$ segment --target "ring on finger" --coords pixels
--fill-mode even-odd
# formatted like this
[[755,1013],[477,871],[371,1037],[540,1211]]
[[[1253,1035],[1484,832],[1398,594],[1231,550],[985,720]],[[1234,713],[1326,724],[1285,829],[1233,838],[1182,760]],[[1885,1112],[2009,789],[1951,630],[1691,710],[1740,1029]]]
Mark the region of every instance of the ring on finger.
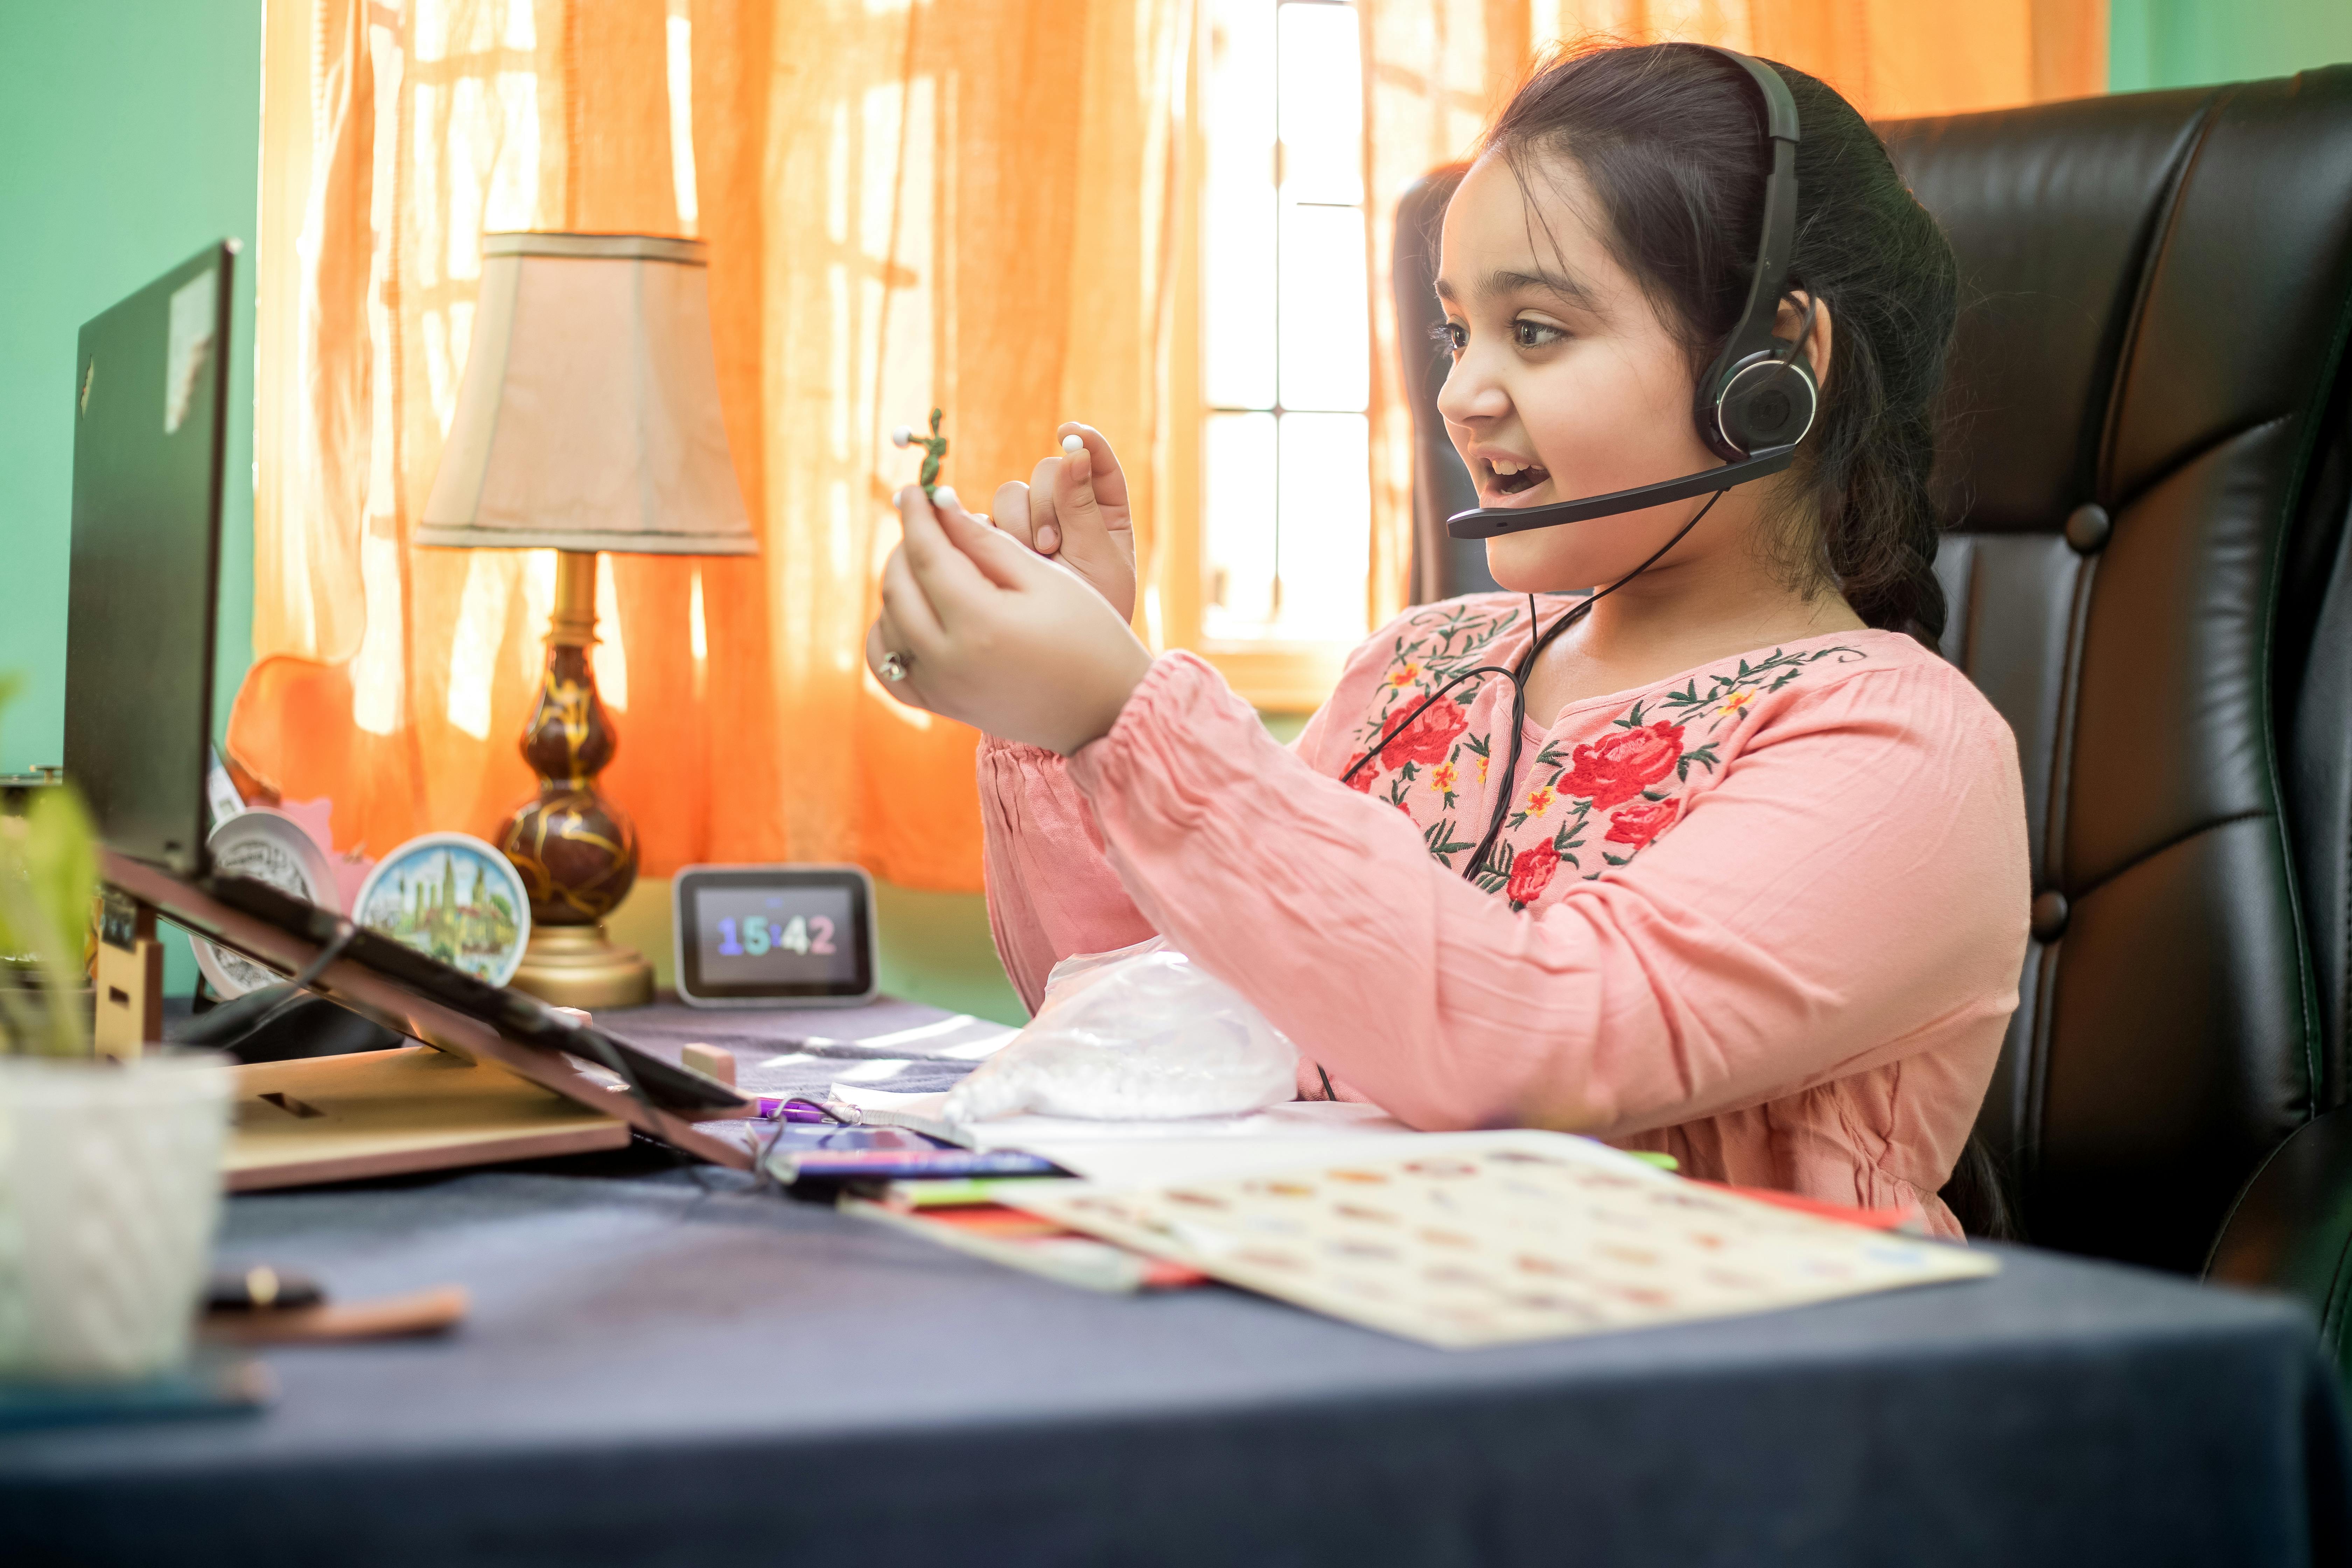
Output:
[[877,667],[877,671],[884,680],[896,684],[907,679],[913,661],[913,655],[894,650],[887,652]]

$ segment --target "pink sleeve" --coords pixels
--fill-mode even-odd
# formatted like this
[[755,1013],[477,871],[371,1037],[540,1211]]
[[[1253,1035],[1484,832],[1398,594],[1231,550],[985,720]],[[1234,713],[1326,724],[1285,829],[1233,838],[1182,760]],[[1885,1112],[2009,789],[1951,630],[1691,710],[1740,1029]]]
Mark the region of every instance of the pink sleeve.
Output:
[[1046,749],[984,738],[977,762],[983,826],[983,859],[989,915],[1000,961],[1033,1015],[1042,997],[1046,975],[1055,962],[1075,953],[1109,951],[1146,940],[1156,933],[1108,864],[1091,811],[1069,777],[1065,760]]
[[[1107,859],[1091,811],[1068,775],[1065,760],[1046,749],[984,737],[977,762],[983,822],[983,864],[990,921],[1001,963],[1033,1014],[1042,999],[1045,976],[1055,963],[1075,953],[1107,952],[1144,941],[1158,933],[1125,891]],[[1312,716],[1291,749],[1309,755],[1330,709],[1328,703]]]
[[1537,911],[1518,912],[1432,861],[1411,819],[1329,777],[1344,756],[1303,761],[1276,745],[1209,668],[1186,654],[1158,660],[1110,732],[1069,761],[1119,876],[1145,920],[1252,1000],[1310,1057],[1411,1124],[1430,1129],[1535,1124],[1616,1137],[1743,1107],[1907,1055],[1919,1037],[2013,1006],[2027,898],[2021,802],[2011,738],[1960,676],[1923,658],[1790,694],[1669,831],[1627,866]]

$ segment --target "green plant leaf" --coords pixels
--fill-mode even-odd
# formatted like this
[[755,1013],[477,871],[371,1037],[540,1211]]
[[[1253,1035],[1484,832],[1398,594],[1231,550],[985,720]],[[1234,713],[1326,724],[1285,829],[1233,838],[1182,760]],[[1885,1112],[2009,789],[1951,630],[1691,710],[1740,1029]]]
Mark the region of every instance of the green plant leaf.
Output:
[[22,815],[0,816],[0,950],[38,972],[40,989],[32,991],[7,976],[0,1004],[7,1032],[20,1048],[65,1056],[88,1054],[88,1043],[76,997],[83,984],[82,958],[98,879],[96,836],[79,795],[68,785],[31,789]]
[[24,851],[31,890],[56,938],[61,962],[79,963],[99,882],[96,831],[78,792],[67,784],[34,789],[25,815],[27,832]]

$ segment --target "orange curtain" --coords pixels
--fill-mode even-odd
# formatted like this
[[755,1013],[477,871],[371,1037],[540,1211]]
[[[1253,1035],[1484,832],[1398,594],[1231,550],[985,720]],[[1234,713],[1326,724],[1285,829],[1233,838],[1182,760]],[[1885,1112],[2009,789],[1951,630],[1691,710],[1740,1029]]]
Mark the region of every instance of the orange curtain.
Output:
[[897,539],[889,495],[915,468],[883,433],[945,407],[950,479],[981,494],[1048,454],[1055,424],[1076,415],[1121,433],[1146,531],[1167,420],[1169,217],[1181,184],[1192,26],[1190,0],[267,0],[258,347],[256,661],[229,730],[234,763],[285,800],[331,799],[337,846],[379,855],[415,832],[456,827],[485,835],[532,788],[516,745],[537,680],[553,577],[551,553],[413,548],[466,357],[483,231],[508,227],[689,235],[708,240],[718,364],[733,458],[763,551],[755,560],[604,557],[597,673],[622,740],[604,788],[637,822],[648,873],[706,858],[855,859],[897,883],[947,889],[980,886],[971,731],[890,703],[858,657],[880,562]]
[[1567,43],[1681,39],[1727,46],[1801,68],[1830,83],[1873,120],[1959,112],[2103,92],[2106,68],[2107,0],[1357,0],[1363,13],[1374,375],[1372,397],[1373,593],[1376,621],[1402,605],[1412,552],[1411,411],[1402,394],[1391,279],[1396,198],[1427,170],[1462,159],[1485,123],[1542,51]]
[[[651,231],[706,238],[719,379],[734,459],[763,552],[747,561],[606,556],[600,582],[598,676],[622,739],[604,788],[637,822],[649,873],[698,859],[854,859],[906,886],[971,889],[980,885],[971,731],[888,702],[858,656],[895,521],[887,499],[914,466],[882,433],[946,407],[950,479],[975,495],[1033,467],[1060,419],[1080,416],[1118,435],[1135,489],[1147,584],[1157,594],[1190,568],[1154,552],[1154,500],[1196,492],[1168,455],[1199,411],[1171,399],[1193,350],[1171,286],[1181,266],[1194,0],[267,0],[257,350],[256,661],[230,724],[232,763],[286,801],[331,800],[337,847],[379,855],[417,831],[457,827],[486,835],[532,787],[515,744],[536,685],[554,569],[547,553],[415,549],[410,543],[465,364],[483,231],[502,228]],[[1815,70],[1877,115],[1949,110],[2096,90],[2105,62],[2100,0],[1362,0],[1372,239],[1374,609],[1400,603],[1410,557],[1409,437],[1388,289],[1389,217],[1405,184],[1461,153],[1539,47],[1595,32],[1726,41]]]

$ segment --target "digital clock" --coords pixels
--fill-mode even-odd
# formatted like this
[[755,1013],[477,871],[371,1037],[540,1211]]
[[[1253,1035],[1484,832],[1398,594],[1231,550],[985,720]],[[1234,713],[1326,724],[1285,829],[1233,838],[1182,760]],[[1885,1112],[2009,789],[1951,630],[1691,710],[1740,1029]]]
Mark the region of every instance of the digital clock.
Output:
[[680,1001],[698,1006],[761,1007],[835,1006],[868,1002],[875,996],[877,963],[872,882],[862,868],[836,864],[687,867],[673,879],[676,989]]

